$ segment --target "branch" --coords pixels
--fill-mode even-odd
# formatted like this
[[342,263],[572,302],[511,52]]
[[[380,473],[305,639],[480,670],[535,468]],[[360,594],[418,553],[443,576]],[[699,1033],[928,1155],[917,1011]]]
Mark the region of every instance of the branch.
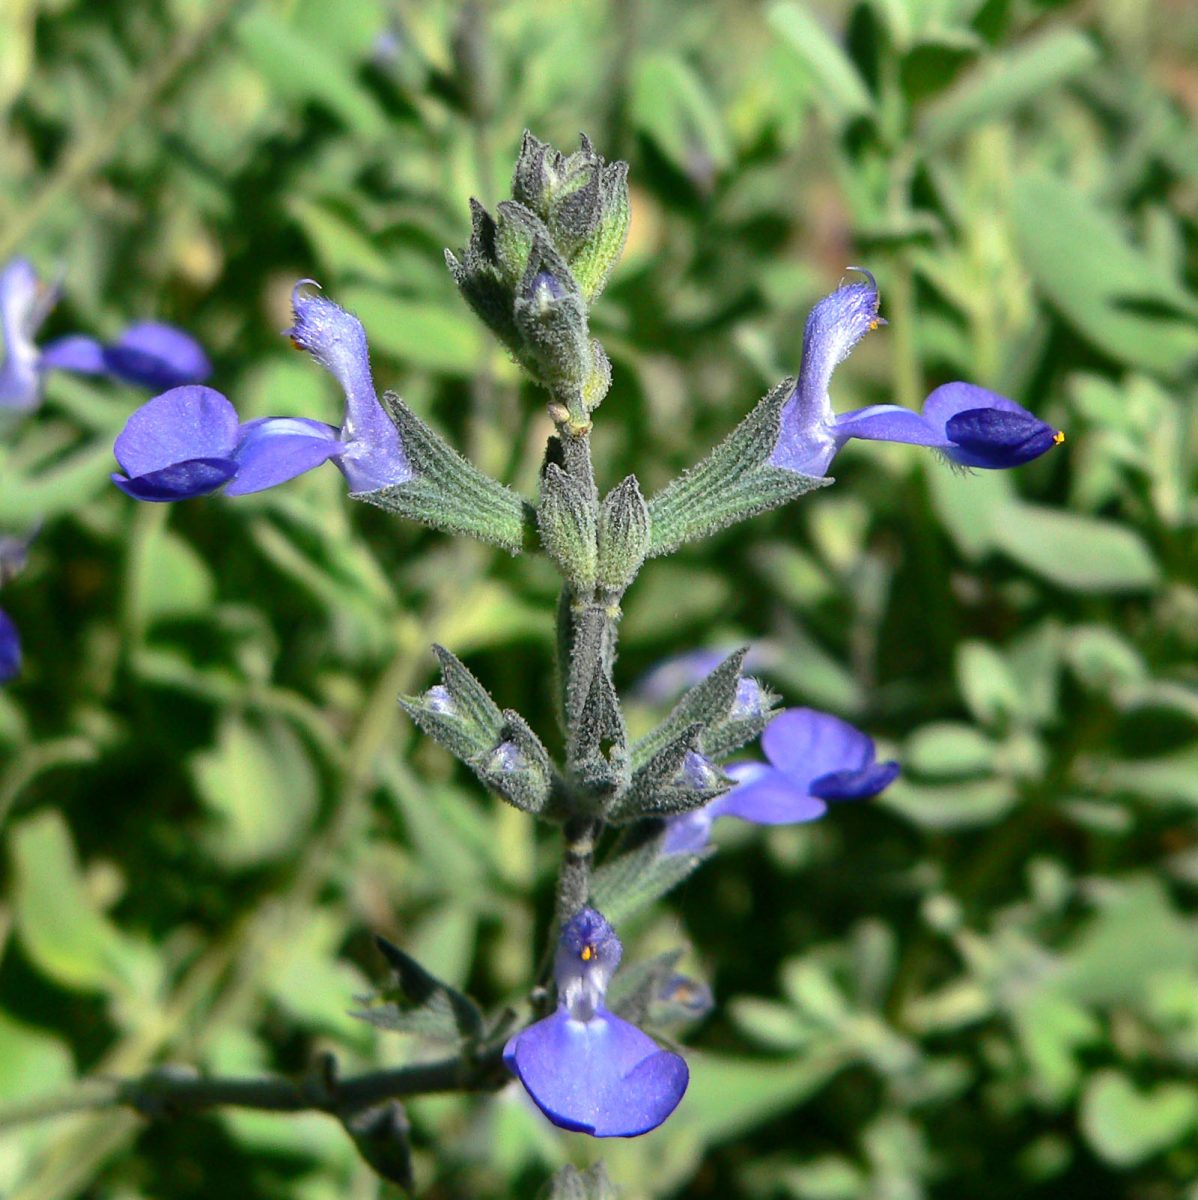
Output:
[[387,1100],[419,1094],[494,1090],[508,1078],[502,1066],[502,1045],[494,1045],[472,1060],[461,1056],[406,1067],[378,1070],[339,1080],[332,1055],[322,1056],[304,1078],[205,1078],[184,1067],[160,1067],[134,1079],[88,1080],[71,1092],[0,1105],[0,1131],[72,1113],[126,1106],[149,1118],[182,1115],[224,1106],[279,1112],[324,1111],[344,1122],[357,1114]]

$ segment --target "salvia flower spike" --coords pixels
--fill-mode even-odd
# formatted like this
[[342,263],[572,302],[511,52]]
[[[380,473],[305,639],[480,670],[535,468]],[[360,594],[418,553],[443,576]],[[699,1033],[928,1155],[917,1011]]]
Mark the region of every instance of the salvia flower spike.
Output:
[[558,995],[558,1011],[512,1037],[504,1049],[504,1060],[545,1115],[559,1127],[601,1137],[632,1137],[656,1128],[674,1111],[685,1091],[690,1077],[683,1058],[658,1046],[646,1033],[606,1009],[604,1002],[608,984],[621,958],[621,945],[607,920],[595,909],[585,908],[564,924],[556,954],[554,972]]
[[926,399],[920,414],[895,405],[875,405],[836,416],[827,390],[834,370],[868,332],[886,323],[878,314],[880,298],[873,276],[862,269],[865,281],[848,284],[822,299],[812,311],[805,326],[802,361],[797,383],[782,412],[780,434],[770,459],[771,465],[806,475],[825,475],[838,450],[851,438],[909,443],[931,447],[962,466],[997,469],[1020,466],[1062,442],[1065,435],[1006,397],[969,383],[953,382],[937,387]]

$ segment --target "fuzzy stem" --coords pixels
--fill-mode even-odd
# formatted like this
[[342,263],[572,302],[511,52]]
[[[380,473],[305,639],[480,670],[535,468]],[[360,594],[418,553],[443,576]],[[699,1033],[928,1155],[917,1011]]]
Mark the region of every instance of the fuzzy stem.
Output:
[[126,1106],[149,1118],[198,1112],[217,1107],[236,1107],[283,1113],[322,1111],[343,1119],[384,1100],[420,1094],[485,1090],[500,1086],[507,1077],[501,1067],[501,1047],[494,1046],[472,1062],[459,1056],[412,1066],[368,1072],[339,1081],[330,1071],[315,1072],[301,1079],[275,1078],[209,1078],[157,1069],[135,1078],[119,1080],[92,1080],[67,1093],[9,1104],[0,1109],[0,1131],[67,1114]]
[[602,821],[598,819],[582,818],[567,822],[564,831],[564,843],[557,887],[556,924],[557,930],[589,901],[590,880],[594,859],[595,844],[602,829]]

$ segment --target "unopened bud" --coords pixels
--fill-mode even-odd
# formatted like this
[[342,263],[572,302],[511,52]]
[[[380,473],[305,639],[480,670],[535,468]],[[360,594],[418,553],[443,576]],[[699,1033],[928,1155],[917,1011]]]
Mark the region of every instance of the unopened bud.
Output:
[[458,710],[447,688],[442,685],[436,685],[424,693],[422,700],[424,707],[430,712],[447,716],[454,716],[458,715]]
[[604,498],[598,521],[598,557],[597,578],[601,586],[616,594],[622,593],[634,579],[644,561],[649,545],[650,530],[648,509],[635,476],[628,476]]
[[744,720],[761,716],[764,710],[764,692],[757,680],[750,677],[742,677],[737,684],[736,695],[727,720],[734,721]]

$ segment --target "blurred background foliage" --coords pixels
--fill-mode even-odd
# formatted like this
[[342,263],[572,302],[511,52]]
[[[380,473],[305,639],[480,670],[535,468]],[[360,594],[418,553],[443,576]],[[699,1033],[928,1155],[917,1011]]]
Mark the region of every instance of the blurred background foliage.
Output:
[[[619,671],[626,686],[671,653],[748,642],[783,697],[850,716],[904,761],[905,776],[884,798],[804,828],[719,830],[720,854],[667,903],[622,929],[630,961],[687,939],[689,967],[712,980],[719,1007],[690,1037],[693,1086],[678,1115],[650,1137],[608,1145],[551,1130],[512,1088],[492,1098],[433,1097],[411,1103],[419,1195],[530,1197],[556,1165],[604,1157],[626,1195],[828,1200],[1070,1196],[1198,1198],[1198,588],[1195,487],[1198,326],[1198,9],[1188,0],[773,0],[583,0],[462,5],[434,0],[7,0],[0,14],[0,260],[22,252],[65,283],[47,335],[81,327],[108,336],[140,316],[174,320],[202,338],[243,418],[285,412],[336,420],[341,398],[282,338],[291,283],[310,275],[366,322],[377,374],[487,469],[531,493],[548,427],[535,394],[465,312],[440,257],[467,239],[467,198],[501,199],[523,127],[569,150],[584,129],[605,155],[631,161],[634,223],[626,256],[593,319],[616,370],[594,437],[604,480],[635,470],[652,490],[696,458],[798,360],[805,311],[855,262],[877,273],[889,328],[865,342],[835,380],[839,407],[920,399],[932,384],[960,377],[1003,391],[1068,432],[1065,447],[1017,473],[960,475],[913,447],[852,444],[833,488],[647,568],[628,596]],[[112,384],[53,375],[44,407],[0,449],[0,531],[45,521],[27,570],[2,595],[26,642],[25,674],[1,693],[0,1097],[7,1102],[170,1061],[220,1072],[299,1071],[324,1047],[351,1069],[429,1054],[348,1018],[353,997],[383,975],[369,938],[377,930],[495,1006],[526,987],[548,923],[556,842],[472,785],[398,716],[393,696],[431,680],[430,640],[450,645],[509,704],[549,734],[553,578],[545,563],[453,543],[349,502],[333,469],[253,497],[140,507],[108,485],[113,435],[144,396]],[[116,1111],[28,1126],[0,1138],[0,1191],[13,1200],[373,1197],[381,1186],[332,1120],[229,1112],[152,1124]]]

